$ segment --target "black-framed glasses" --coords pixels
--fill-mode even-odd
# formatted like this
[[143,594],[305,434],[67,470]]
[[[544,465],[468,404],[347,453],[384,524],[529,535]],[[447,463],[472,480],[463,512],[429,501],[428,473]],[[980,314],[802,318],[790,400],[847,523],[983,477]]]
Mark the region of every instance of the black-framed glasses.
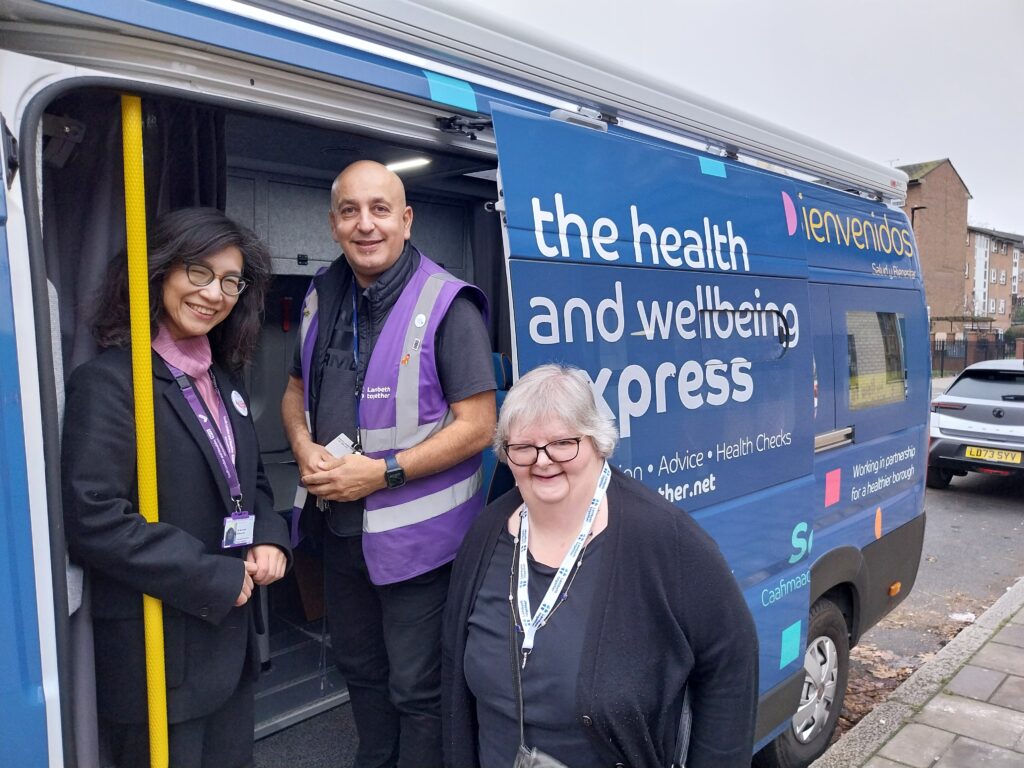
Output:
[[[186,275],[191,284],[198,287],[204,287],[210,285],[216,277],[214,271],[204,264],[191,262],[185,264]],[[221,289],[224,294],[230,296],[237,296],[243,292],[249,283],[244,278],[238,275],[227,275],[219,279]]]
[[573,437],[554,440],[542,446],[537,446],[530,444],[514,444],[504,443],[503,448],[509,461],[518,466],[531,466],[537,462],[541,451],[545,453],[551,461],[560,463],[571,461],[579,455],[579,447],[583,437]]

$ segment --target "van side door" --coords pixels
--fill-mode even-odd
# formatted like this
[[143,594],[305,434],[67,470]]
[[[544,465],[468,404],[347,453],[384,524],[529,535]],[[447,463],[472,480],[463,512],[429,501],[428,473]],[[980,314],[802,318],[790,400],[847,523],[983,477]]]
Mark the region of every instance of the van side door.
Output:
[[[720,546],[753,614],[760,637],[762,694],[803,676],[803,650],[808,627],[814,446],[811,314],[805,256],[785,202],[799,197],[794,180],[743,164],[617,130],[583,127],[534,113],[494,109],[495,126],[516,377],[547,361],[580,367],[590,379],[598,406],[614,421],[620,438],[611,463],[693,516]],[[789,717],[796,698],[787,685],[782,717]]]
[[[0,571],[0,656],[6,660],[0,667],[0,705],[4,713],[0,737],[7,750],[22,764],[47,765],[47,724],[44,699],[39,622],[37,607],[26,466],[24,420],[15,329],[10,256],[8,249],[7,228],[8,219],[7,190],[14,177],[12,161],[16,158],[14,139],[0,115],[0,296],[0,442],[0,466],[4,471],[0,483],[0,520],[4,521],[0,560],[6,564]],[[59,739],[54,748],[59,751]]]

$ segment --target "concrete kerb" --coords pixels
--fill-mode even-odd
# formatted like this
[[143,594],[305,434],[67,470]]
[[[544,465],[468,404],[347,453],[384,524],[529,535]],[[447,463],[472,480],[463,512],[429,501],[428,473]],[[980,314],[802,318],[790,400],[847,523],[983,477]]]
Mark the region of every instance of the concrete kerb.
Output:
[[820,758],[810,768],[855,768],[864,764],[933,697],[940,692],[951,679],[998,630],[1004,623],[1024,606],[1024,578],[1020,578],[972,625],[961,631],[956,637],[893,692],[885,702],[877,707],[848,732]]

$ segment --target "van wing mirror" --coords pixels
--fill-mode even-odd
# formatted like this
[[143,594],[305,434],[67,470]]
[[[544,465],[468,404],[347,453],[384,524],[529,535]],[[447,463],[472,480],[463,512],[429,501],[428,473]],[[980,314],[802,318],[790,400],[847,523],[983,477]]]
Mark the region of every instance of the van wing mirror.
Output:
[[[701,352],[703,359],[729,359],[738,355],[750,361],[775,361],[781,359],[796,341],[796,330],[783,312],[772,309],[743,310],[733,309],[701,309],[700,313],[702,329],[710,326],[713,330],[710,334],[701,331]],[[740,327],[746,330],[742,333],[734,333],[731,329]]]
[[789,323],[784,313],[776,311],[772,311],[778,320],[777,328],[778,332],[779,344],[782,349],[782,353],[780,357],[789,350],[791,338],[790,327]]

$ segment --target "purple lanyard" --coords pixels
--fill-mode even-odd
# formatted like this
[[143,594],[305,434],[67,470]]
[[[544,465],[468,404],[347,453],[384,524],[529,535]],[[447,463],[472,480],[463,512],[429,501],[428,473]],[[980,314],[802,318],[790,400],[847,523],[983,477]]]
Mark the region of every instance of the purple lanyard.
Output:
[[220,402],[220,409],[222,422],[219,431],[205,409],[196,393],[191,380],[184,372],[165,360],[165,363],[172,374],[205,433],[217,458],[219,466],[227,482],[236,513],[241,511],[242,493],[235,466],[230,457],[229,449],[233,446],[233,433],[228,415],[216,381],[211,370],[210,374],[216,396]]

